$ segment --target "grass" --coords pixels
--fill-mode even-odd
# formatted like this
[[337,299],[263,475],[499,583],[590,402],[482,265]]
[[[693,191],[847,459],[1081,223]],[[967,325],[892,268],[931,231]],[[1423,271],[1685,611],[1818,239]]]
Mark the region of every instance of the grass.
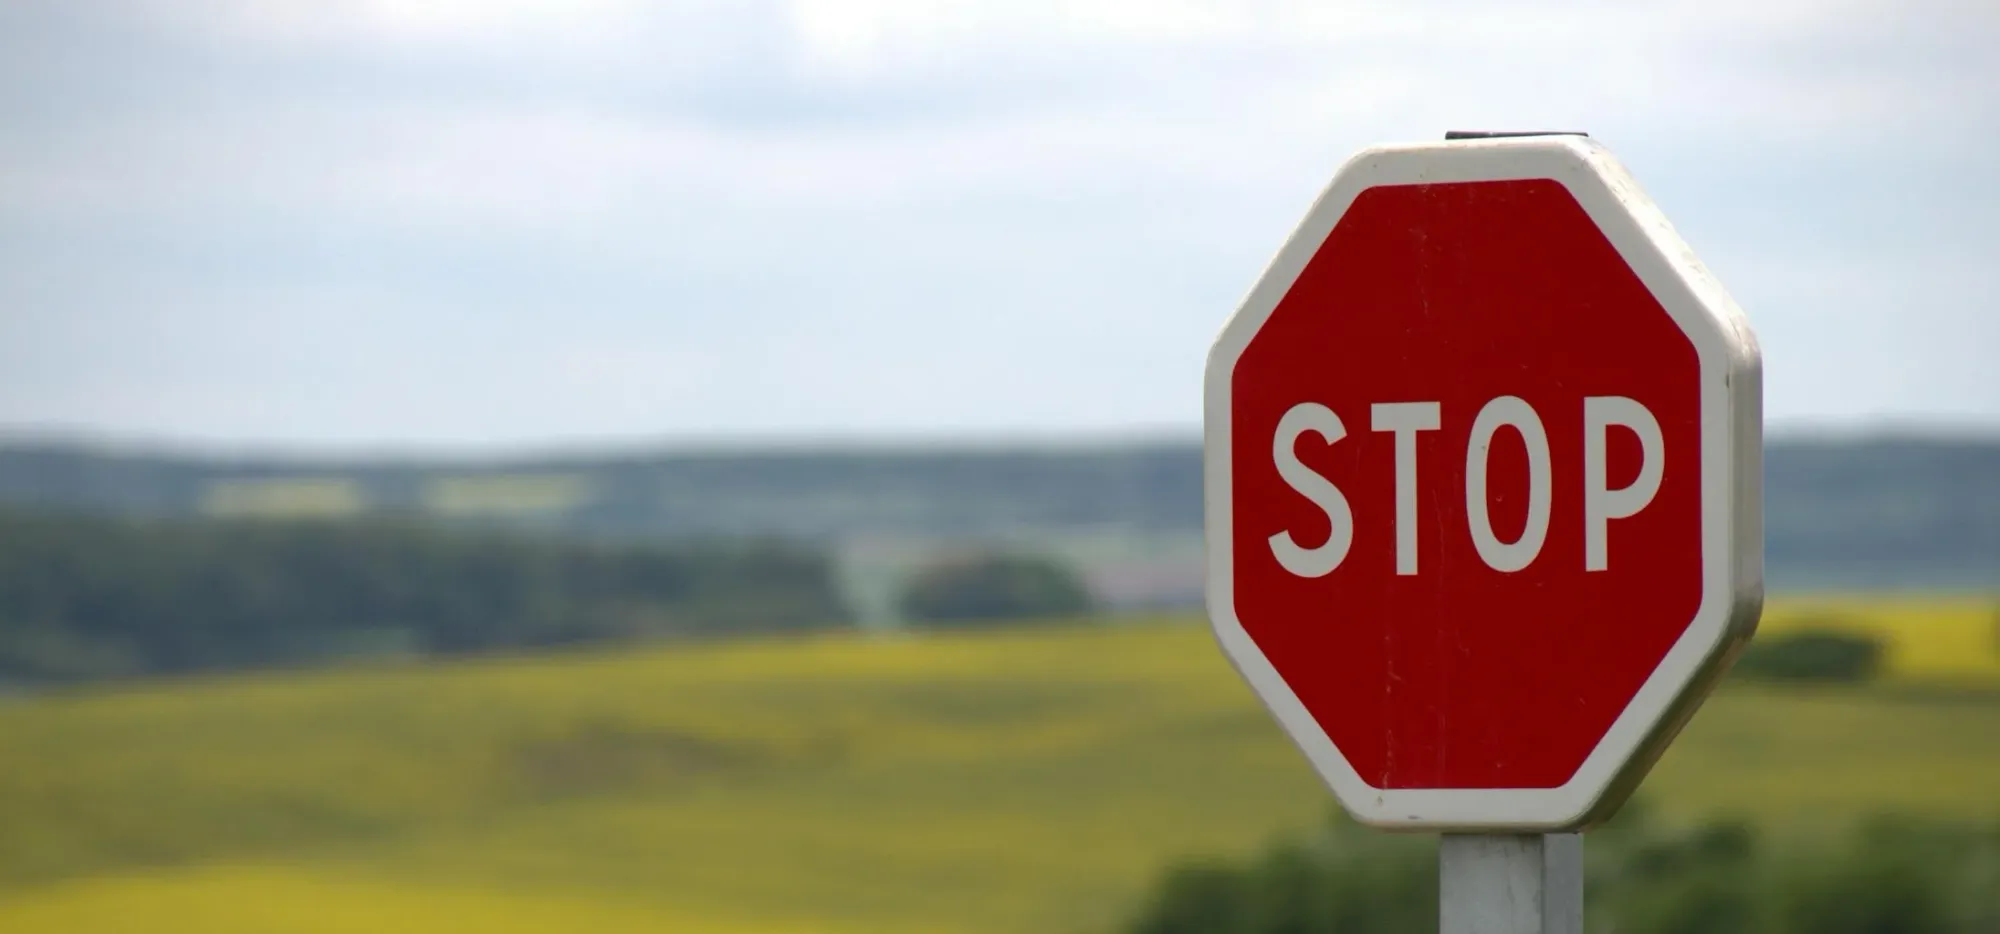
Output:
[[[1017,630],[940,638],[829,638],[139,685],[0,705],[0,930],[208,932],[491,931],[1055,932],[1103,930],[1125,912],[1164,861],[1195,853],[1240,853],[1324,819],[1330,800],[1195,624]],[[2000,820],[2000,651],[1972,664],[1968,640],[1992,615],[1974,603],[1775,604],[1768,632],[1828,617],[1893,634],[1887,684],[1813,689],[1728,685],[1697,717],[1643,789],[1663,818],[1747,813],[1773,826],[1819,826],[1889,809],[1954,819]]]

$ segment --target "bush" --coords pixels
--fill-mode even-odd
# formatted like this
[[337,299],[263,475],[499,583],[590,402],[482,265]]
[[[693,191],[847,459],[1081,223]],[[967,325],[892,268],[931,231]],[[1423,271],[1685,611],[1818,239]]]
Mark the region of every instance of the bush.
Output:
[[1144,913],[1129,926],[1131,934],[1223,934],[1237,929],[1246,912],[1248,896],[1241,872],[1225,863],[1194,863],[1173,868],[1166,875]]
[[1723,869],[1703,868],[1669,878],[1661,883],[1634,891],[1620,901],[1618,915],[1623,923],[1616,929],[1631,934],[1753,934],[1766,929],[1760,918],[1758,899],[1751,878]]
[[924,568],[914,575],[899,602],[904,618],[921,623],[960,625],[968,623],[1075,616],[1089,612],[1093,602],[1085,584],[1065,566],[1048,558],[1017,555],[981,555],[948,559]]
[[1148,907],[1126,928],[1132,934],[1337,934],[1436,930],[1437,924],[1436,858],[1421,848],[1395,847],[1376,852],[1285,844],[1268,849],[1259,860],[1241,869],[1213,862],[1189,864],[1170,870]]
[[1884,645],[1879,640],[1866,636],[1827,630],[1810,630],[1753,640],[1736,663],[1735,669],[1742,677],[1766,680],[1824,682],[1860,682],[1873,678],[1880,670]]
[[[1845,839],[1816,840],[1812,846],[1769,847],[1746,823],[1719,822],[1685,831],[1661,832],[1629,819],[1590,836],[1586,849],[1588,930],[1635,934],[1992,934],[2000,929],[2000,832],[1924,826],[1905,820],[1880,821]],[[1249,861],[1188,863],[1167,872],[1152,898],[1124,929],[1129,934],[1394,934],[1437,929],[1435,838],[1375,834],[1338,821],[1325,835],[1306,844],[1282,843]]]
[[1623,840],[1605,840],[1616,868],[1594,888],[1589,900],[1605,914],[1615,917],[1617,930],[1634,934],[1752,934],[1764,930],[1755,863],[1757,836],[1748,824],[1727,821],[1714,823],[1677,835],[1635,835]]
[[1944,869],[1909,853],[1861,850],[1804,870],[1786,886],[1781,896],[1780,923],[1775,927],[1780,934],[1950,934],[1955,929],[1947,903]]

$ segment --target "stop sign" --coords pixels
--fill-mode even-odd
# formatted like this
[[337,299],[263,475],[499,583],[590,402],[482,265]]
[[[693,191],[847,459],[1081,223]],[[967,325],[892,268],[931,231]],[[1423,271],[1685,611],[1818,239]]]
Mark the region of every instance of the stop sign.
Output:
[[1580,137],[1541,136],[1368,149],[1342,168],[1224,328],[1209,357],[1204,398],[1209,614],[1224,650],[1351,813],[1369,824],[1405,828],[1551,830],[1584,828],[1617,808],[1749,636],[1761,607],[1761,394],[1759,350],[1740,312],[1605,148]]

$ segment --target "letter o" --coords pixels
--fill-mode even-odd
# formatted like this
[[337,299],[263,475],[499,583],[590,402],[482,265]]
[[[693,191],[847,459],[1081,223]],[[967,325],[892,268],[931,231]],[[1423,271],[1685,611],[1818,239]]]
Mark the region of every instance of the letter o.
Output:
[[[1495,570],[1507,573],[1518,572],[1534,561],[1546,540],[1551,510],[1551,458],[1545,427],[1532,407],[1520,397],[1502,396],[1489,401],[1476,416],[1468,441],[1466,468],[1466,509],[1470,534],[1481,559]],[[1529,498],[1527,518],[1520,539],[1511,543],[1501,542],[1492,529],[1488,511],[1487,472],[1492,438],[1501,426],[1511,426],[1522,435],[1529,465]]]

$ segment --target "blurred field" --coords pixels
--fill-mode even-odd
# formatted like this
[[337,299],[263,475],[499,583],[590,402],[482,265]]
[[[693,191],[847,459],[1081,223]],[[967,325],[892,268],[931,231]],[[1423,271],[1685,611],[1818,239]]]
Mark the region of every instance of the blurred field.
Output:
[[[1121,916],[1163,862],[1188,854],[1241,852],[1324,819],[1330,802],[1196,624],[1168,623],[934,637],[851,637],[153,684],[0,705],[0,929],[9,932],[359,932],[363,931],[1098,932]],[[1843,601],[1774,604],[1766,632],[1829,621],[1893,633],[1889,680],[1864,688],[1725,687],[1664,760],[1642,792],[1667,819],[1748,813],[1777,828],[1818,826],[1885,810],[1984,820],[2000,818],[2000,654],[1992,604]]]
[[1853,596],[1834,598],[1792,598],[1773,601],[1760,624],[1760,634],[1775,634],[1810,628],[1875,635],[1887,645],[1885,664],[1890,679],[1907,684],[1992,686],[2000,683],[2000,599],[1963,597],[1955,599],[1918,600],[1906,598]]
[[572,473],[445,476],[431,479],[425,484],[423,502],[426,509],[439,515],[459,517],[541,515],[555,514],[575,508],[588,500],[590,490],[587,479]]
[[361,488],[354,480],[343,477],[298,477],[279,479],[254,479],[217,481],[209,486],[203,496],[201,506],[204,514],[226,518],[342,518],[360,513],[367,505]]

